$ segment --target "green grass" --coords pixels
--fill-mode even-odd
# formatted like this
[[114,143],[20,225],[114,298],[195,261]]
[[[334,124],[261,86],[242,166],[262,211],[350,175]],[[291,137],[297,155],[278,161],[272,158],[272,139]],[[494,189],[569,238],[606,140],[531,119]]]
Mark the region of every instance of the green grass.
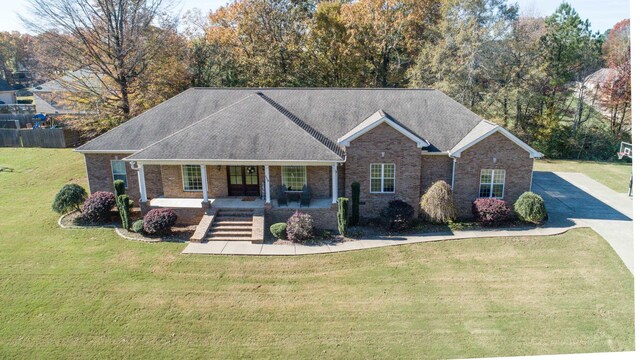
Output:
[[593,179],[607,186],[617,192],[626,193],[628,189],[629,180],[631,175],[632,167],[630,163],[618,162],[605,162],[587,161],[565,160],[556,160],[543,159],[534,161],[534,170],[539,171],[577,172],[586,174]]
[[0,172],[0,324],[0,358],[122,358],[221,358],[253,357],[268,358],[450,358],[633,350],[634,346],[633,302],[633,277],[605,241],[591,230],[582,229],[551,237],[475,239],[399,246],[347,253],[294,257],[259,257],[179,255],[185,244],[146,244],[120,239],[111,229],[79,230],[59,230],[49,204],[56,191],[65,183],[75,181],[85,185],[82,157],[67,150],[21,149],[0,149],[0,166],[15,167],[15,173]]

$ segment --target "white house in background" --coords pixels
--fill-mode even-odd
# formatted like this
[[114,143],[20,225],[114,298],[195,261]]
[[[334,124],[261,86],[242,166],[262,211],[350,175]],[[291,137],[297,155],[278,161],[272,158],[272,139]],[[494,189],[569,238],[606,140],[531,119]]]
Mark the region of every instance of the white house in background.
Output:
[[14,88],[7,83],[4,79],[0,79],[0,105],[3,104],[16,104],[17,100],[16,96],[16,92]]

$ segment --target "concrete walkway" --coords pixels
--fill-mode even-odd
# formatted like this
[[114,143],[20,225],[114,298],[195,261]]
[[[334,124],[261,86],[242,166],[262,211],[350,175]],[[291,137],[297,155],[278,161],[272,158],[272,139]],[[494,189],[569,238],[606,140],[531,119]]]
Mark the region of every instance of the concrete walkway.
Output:
[[238,241],[199,243],[189,243],[182,253],[187,254],[256,255],[297,255],[331,253],[423,242],[488,237],[542,236],[559,234],[576,227],[591,227],[608,241],[632,273],[633,269],[632,200],[624,194],[619,194],[583,174],[572,173],[534,172],[533,191],[540,194],[545,199],[550,219],[544,226],[514,229],[479,229],[409,236],[388,236],[369,239],[364,239],[332,245],[307,246],[298,244],[290,245],[256,244]]
[[534,172],[533,191],[539,194],[544,198],[549,213],[549,217],[556,226],[570,226],[574,225],[590,227],[606,239],[631,272],[633,273],[633,203],[632,198],[623,193],[618,193],[585,175],[580,173],[556,172]]
[[577,225],[573,225],[569,227],[559,227],[551,225],[547,226],[516,229],[488,229],[456,231],[444,233],[433,233],[421,235],[403,236],[385,236],[369,239],[364,239],[330,245],[315,245],[311,246],[299,244],[286,245],[262,244],[253,244],[247,241],[227,241],[200,243],[189,243],[182,253],[189,254],[246,255],[267,255],[272,256],[301,255],[331,253],[342,252],[414,243],[461,239],[488,237],[542,236],[560,234]]

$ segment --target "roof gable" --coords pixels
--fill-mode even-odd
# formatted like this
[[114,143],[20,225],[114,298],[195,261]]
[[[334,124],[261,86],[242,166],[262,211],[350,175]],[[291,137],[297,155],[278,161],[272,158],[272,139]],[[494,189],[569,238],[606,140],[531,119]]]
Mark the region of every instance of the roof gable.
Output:
[[495,133],[498,132],[522,148],[529,153],[531,158],[540,158],[544,156],[543,154],[537,151],[528,145],[511,133],[502,127],[498,125],[485,120],[483,120],[473,129],[457,144],[450,151],[450,156],[455,157],[459,157],[462,152]]
[[215,161],[219,160],[234,161],[316,161],[335,162],[343,159],[257,94],[251,94],[221,110],[127,157],[128,160],[148,161],[173,160]]
[[349,146],[351,142],[381,124],[385,123],[401,133],[415,142],[418,148],[421,148],[430,146],[429,142],[421,138],[403,126],[398,123],[389,116],[388,116],[381,108],[337,140],[339,145],[345,146]]

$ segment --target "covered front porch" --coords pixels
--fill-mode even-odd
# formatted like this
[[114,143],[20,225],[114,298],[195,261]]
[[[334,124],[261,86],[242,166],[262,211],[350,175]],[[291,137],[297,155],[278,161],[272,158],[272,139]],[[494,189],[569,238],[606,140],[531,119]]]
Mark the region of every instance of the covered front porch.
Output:
[[[337,203],[338,193],[338,163],[296,163],[254,164],[241,162],[231,163],[214,163],[210,162],[197,164],[191,163],[147,161],[131,161],[131,168],[136,171],[141,202],[153,207],[192,208],[239,208],[310,209],[330,208]],[[150,199],[147,195],[147,181],[155,184],[160,183],[162,191]],[[145,179],[145,166],[154,168],[153,179]]]

